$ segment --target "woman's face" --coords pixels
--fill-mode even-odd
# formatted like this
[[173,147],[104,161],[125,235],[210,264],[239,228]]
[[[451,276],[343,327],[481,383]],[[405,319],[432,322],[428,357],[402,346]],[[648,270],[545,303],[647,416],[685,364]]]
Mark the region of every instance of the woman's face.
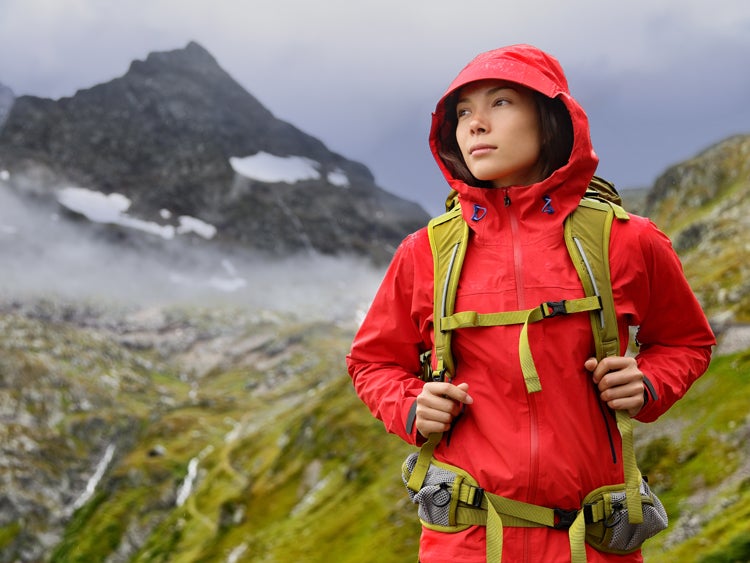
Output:
[[457,116],[456,139],[467,167],[478,180],[491,182],[495,188],[516,185],[528,185],[541,180],[541,165],[539,161],[541,145],[541,133],[538,113],[532,92],[527,88],[501,80],[485,80],[469,84],[460,90],[456,107]]

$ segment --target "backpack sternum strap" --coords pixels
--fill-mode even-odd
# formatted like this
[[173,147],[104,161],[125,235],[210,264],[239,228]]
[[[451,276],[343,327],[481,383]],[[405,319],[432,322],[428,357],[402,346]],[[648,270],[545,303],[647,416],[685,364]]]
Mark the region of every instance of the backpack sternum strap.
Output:
[[598,297],[594,296],[572,300],[544,302],[538,307],[532,309],[483,314],[473,311],[463,311],[440,319],[440,331],[454,330],[460,328],[479,327],[502,326],[517,324],[531,323],[563,314],[600,310],[600,302]]
[[519,340],[519,354],[522,372],[528,393],[541,392],[541,384],[531,351],[528,335],[528,325],[545,319],[562,315],[583,312],[598,312],[602,306],[599,296],[592,295],[584,298],[543,303],[538,307],[526,310],[481,314],[474,311],[464,311],[442,318],[439,322],[440,332],[444,334],[459,328],[502,326],[518,324],[523,324]]

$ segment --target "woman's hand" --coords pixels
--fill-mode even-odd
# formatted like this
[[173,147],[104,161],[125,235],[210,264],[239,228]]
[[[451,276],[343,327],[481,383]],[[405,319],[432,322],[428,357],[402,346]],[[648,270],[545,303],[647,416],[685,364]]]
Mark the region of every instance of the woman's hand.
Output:
[[604,357],[599,363],[594,357],[588,359],[584,364],[585,369],[592,372],[593,380],[600,392],[600,399],[613,409],[627,411],[630,417],[636,416],[643,406],[645,401],[644,397],[645,385],[643,381],[644,375],[639,369],[635,358],[618,356]]
[[420,434],[426,438],[429,434],[449,431],[452,423],[461,411],[464,405],[472,404],[473,400],[467,391],[469,383],[462,383],[457,386],[446,382],[426,382],[416,400],[416,416],[415,421],[416,427]]

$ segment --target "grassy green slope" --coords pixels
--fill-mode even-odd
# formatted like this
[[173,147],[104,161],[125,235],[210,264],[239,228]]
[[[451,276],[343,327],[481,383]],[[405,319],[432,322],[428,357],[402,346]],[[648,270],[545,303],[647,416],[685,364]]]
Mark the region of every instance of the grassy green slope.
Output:
[[[123,549],[129,535],[145,538],[129,560],[146,562],[239,561],[288,561],[395,562],[416,560],[419,530],[413,508],[408,502],[399,475],[400,464],[410,448],[383,431],[354,394],[342,363],[349,336],[331,327],[294,327],[300,347],[282,363],[291,375],[284,384],[260,393],[248,393],[246,382],[256,377],[243,370],[215,373],[202,389],[202,401],[172,408],[144,426],[142,436],[128,456],[122,459],[101,492],[76,513],[53,561],[94,561]],[[750,366],[750,354],[716,359],[710,370],[661,421],[639,428],[640,462],[670,512],[672,528],[648,542],[647,561],[743,561],[750,558],[747,530],[750,525],[748,459],[750,386],[745,376]],[[192,458],[200,458],[194,492],[183,506],[175,507],[175,496]],[[147,454],[158,442],[170,454],[154,458]],[[318,350],[312,363],[309,350]]]
[[693,561],[702,563],[750,561],[750,428],[750,381],[747,376],[750,371],[750,352],[714,359],[710,369],[662,419],[640,430],[652,439],[642,439],[640,447],[640,468],[650,476],[655,489],[670,514],[670,529],[648,542],[645,552],[649,562]]
[[[59,562],[112,560],[153,562],[234,561],[398,561],[415,559],[419,530],[399,477],[400,465],[409,448],[394,437],[386,435],[380,423],[371,417],[354,393],[342,362],[352,335],[329,324],[285,324],[251,328],[241,339],[257,339],[257,332],[272,331],[273,337],[260,339],[264,345],[228,370],[212,370],[195,384],[175,365],[140,372],[141,392],[106,394],[108,404],[98,415],[111,425],[120,417],[129,417],[130,446],[118,450],[115,462],[90,501],[73,514],[50,560]],[[126,371],[137,363],[150,364],[113,344],[68,326],[47,326],[17,317],[11,322],[34,328],[40,348],[53,347],[58,334],[68,333],[69,352],[48,364],[45,373],[67,373],[71,381],[82,380],[94,388],[105,363],[110,370]],[[178,507],[177,497],[192,461],[198,464],[191,496]],[[34,355],[17,349],[18,364],[6,367],[29,373]],[[85,353],[92,370],[72,376],[71,360]],[[66,435],[74,418],[86,416],[72,411],[58,427],[59,435]],[[18,532],[17,522],[0,529],[0,539]],[[92,388],[75,392],[100,397]],[[105,444],[110,436],[91,436]],[[252,360],[262,364],[258,369],[246,363]],[[63,376],[54,385],[65,388]]]

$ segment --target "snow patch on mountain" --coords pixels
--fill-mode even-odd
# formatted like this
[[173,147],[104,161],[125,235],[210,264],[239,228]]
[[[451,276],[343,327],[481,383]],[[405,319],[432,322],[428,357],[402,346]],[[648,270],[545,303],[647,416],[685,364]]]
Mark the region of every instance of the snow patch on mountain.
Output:
[[[272,183],[280,182],[290,184],[306,180],[317,180],[321,178],[320,163],[310,158],[298,156],[291,156],[281,157],[261,151],[254,155],[243,157],[230,157],[230,164],[235,172],[245,177],[263,182]],[[349,187],[349,179],[342,170],[336,169],[325,177],[330,184],[341,187]]]
[[[127,213],[131,205],[131,201],[124,195],[117,193],[104,194],[100,192],[79,187],[67,187],[60,190],[57,195],[58,202],[66,208],[82,215],[93,222],[110,224],[114,224],[150,233],[161,237],[167,240],[171,240],[177,235],[194,233],[206,239],[212,239],[216,233],[216,227],[196,218],[188,216],[178,216],[178,226],[167,224],[162,224],[133,217]],[[165,219],[169,219],[172,213],[167,210],[162,210],[160,216]]]

